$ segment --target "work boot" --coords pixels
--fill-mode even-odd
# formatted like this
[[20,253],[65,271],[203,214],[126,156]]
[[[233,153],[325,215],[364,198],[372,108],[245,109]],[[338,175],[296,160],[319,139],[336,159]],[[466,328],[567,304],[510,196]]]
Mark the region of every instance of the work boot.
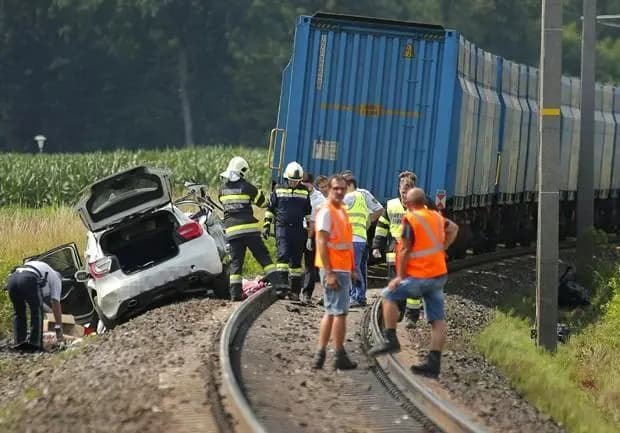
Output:
[[406,307],[406,301],[404,300],[396,302],[399,311],[398,322],[401,322],[403,319],[405,315]]
[[344,348],[335,353],[335,357],[334,366],[335,369],[345,370],[349,370],[357,368],[357,363],[351,360],[348,356]]
[[266,278],[271,284],[275,292],[279,299],[284,299],[289,289],[289,286],[287,280],[286,273],[277,271],[269,274]]
[[319,349],[315,354],[312,364],[312,369],[322,369],[324,365],[326,357],[326,353],[325,349]]
[[238,302],[242,300],[242,284],[240,283],[234,283],[230,285],[230,297],[231,301],[236,302]]
[[425,360],[422,364],[414,365],[410,368],[413,373],[433,378],[437,378],[440,372],[441,352],[439,351],[430,351],[427,356]]
[[388,353],[392,353],[396,352],[400,350],[400,344],[396,335],[396,329],[385,329],[383,332],[383,339],[376,345],[371,348],[368,353],[371,356],[376,356],[380,354]]
[[290,290],[288,294],[289,299],[292,301],[299,301],[299,293],[301,292],[302,286],[302,280],[301,276],[293,275],[295,276],[289,276],[289,282]]
[[418,308],[407,308],[406,311],[406,326],[408,329],[412,329],[416,327],[417,322],[419,321],[420,315],[420,309]]

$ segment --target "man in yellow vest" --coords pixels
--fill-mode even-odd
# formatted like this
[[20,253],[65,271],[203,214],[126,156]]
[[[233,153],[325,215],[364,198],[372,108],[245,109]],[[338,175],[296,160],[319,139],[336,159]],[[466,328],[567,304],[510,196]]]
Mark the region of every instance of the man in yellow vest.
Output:
[[[387,277],[390,281],[395,275],[395,258],[396,256],[395,247],[401,236],[402,219],[406,212],[405,201],[408,191],[415,187],[416,175],[412,172],[406,171],[399,174],[399,196],[388,201],[383,214],[378,220],[373,241],[373,248],[372,253],[374,258],[380,258],[382,251],[386,251]],[[419,319],[422,305],[420,299],[416,299],[408,298],[399,305],[401,312],[407,317],[408,327],[416,326],[415,325]]]
[[321,369],[325,363],[327,345],[332,335],[335,352],[334,368],[343,370],[356,368],[357,364],[349,359],[343,346],[346,334],[346,319],[349,307],[349,294],[352,279],[357,279],[354,268],[353,237],[351,225],[345,209],[342,203],[346,189],[346,182],[342,176],[334,175],[329,179],[327,201],[319,210],[316,216],[315,227],[317,252],[315,263],[319,270],[320,278],[324,293],[324,306],[325,312],[320,325],[318,348],[311,368]]
[[357,189],[357,181],[350,172],[343,176],[347,184],[347,193],[345,196],[344,201],[353,231],[353,242],[355,257],[355,271],[361,277],[353,284],[350,296],[350,308],[366,307],[366,287],[368,254],[367,247],[367,231],[370,223],[378,219],[383,212],[382,206],[375,200],[367,198],[370,194],[366,195],[361,191]]
[[424,363],[410,367],[412,372],[436,378],[440,371],[441,352],[445,343],[447,332],[444,316],[444,297],[443,288],[447,280],[447,268],[445,258],[445,251],[456,238],[458,231],[458,226],[435,211],[430,210],[426,205],[426,197],[422,188],[413,188],[407,194],[406,201],[407,211],[402,224],[402,235],[397,247],[397,276],[391,280],[382,294],[383,298],[382,308],[385,327],[383,340],[369,351],[371,355],[398,351],[400,347],[396,334],[396,327],[399,313],[397,302],[408,297],[424,299],[426,317],[431,325],[431,347]]

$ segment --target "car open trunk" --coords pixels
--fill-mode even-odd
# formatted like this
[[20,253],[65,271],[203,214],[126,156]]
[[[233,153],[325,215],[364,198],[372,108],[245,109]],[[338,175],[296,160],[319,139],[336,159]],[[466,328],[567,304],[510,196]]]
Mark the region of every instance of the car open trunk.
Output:
[[122,271],[127,274],[147,268],[169,259],[177,255],[179,250],[176,238],[178,224],[172,214],[165,209],[127,222],[105,233],[99,242],[105,255],[115,256]]

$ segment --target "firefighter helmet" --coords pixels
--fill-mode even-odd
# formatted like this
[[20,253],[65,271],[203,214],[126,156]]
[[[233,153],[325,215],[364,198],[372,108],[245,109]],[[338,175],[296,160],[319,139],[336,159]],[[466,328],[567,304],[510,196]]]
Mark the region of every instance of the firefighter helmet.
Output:
[[303,177],[303,168],[299,163],[295,162],[290,162],[287,166],[284,172],[283,178],[293,181],[301,181]]

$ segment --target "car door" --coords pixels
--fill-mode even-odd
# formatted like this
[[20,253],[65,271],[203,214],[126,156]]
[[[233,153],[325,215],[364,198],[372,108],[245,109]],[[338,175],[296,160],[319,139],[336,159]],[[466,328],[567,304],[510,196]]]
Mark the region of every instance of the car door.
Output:
[[72,314],[78,324],[83,325],[93,322],[96,314],[89,296],[86,283],[76,281],[74,273],[83,267],[75,243],[68,243],[57,247],[48,251],[24,259],[24,263],[33,260],[38,260],[46,263],[62,275],[62,284],[61,305],[63,314]]

